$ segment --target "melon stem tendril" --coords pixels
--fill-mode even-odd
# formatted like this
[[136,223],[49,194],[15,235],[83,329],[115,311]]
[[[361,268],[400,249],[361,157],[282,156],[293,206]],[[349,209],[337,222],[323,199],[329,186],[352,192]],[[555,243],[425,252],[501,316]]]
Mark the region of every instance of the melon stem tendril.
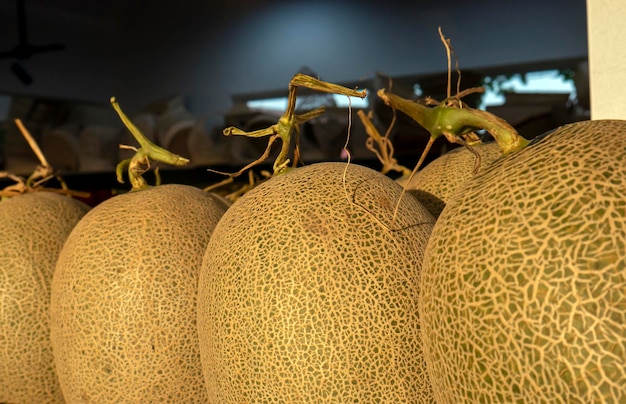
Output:
[[[236,173],[225,173],[213,170],[210,171],[231,176],[238,176],[248,169],[264,161],[269,156],[272,143],[280,138],[282,143],[281,148],[273,164],[273,176],[288,171],[290,162],[295,166],[299,161],[299,145],[298,138],[300,125],[319,116],[325,112],[325,107],[320,107],[300,114],[296,114],[297,87],[303,87],[322,92],[364,98],[367,94],[366,90],[358,90],[331,83],[325,82],[304,74],[299,73],[294,75],[289,85],[288,100],[287,108],[276,124],[264,129],[252,131],[245,131],[233,126],[225,128],[222,133],[226,136],[237,135],[257,138],[269,136],[269,140],[264,153],[260,158],[247,165]],[[294,161],[292,162],[288,157],[291,149],[293,132],[297,134],[294,143]]]
[[[122,110],[115,98],[111,97],[110,101],[114,109],[127,129],[139,144],[139,148],[126,145],[120,145],[120,148],[129,149],[135,151],[133,157],[121,161],[116,167],[116,175],[118,183],[124,183],[123,174],[125,169],[128,169],[128,176],[132,187],[131,191],[143,189],[149,187],[142,175],[151,168],[151,161],[164,163],[176,166],[182,166],[188,163],[189,159],[182,157],[159,146],[150,141],[131,121]],[[158,170],[158,166],[154,168],[157,185],[160,184],[160,176]]]

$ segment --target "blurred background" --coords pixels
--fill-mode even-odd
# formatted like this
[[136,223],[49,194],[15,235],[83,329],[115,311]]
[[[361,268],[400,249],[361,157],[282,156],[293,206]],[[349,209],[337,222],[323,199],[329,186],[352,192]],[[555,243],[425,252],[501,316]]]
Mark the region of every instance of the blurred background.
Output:
[[[145,135],[171,150],[191,159],[184,178],[177,174],[176,180],[198,181],[208,168],[238,168],[260,156],[267,141],[223,136],[221,131],[230,124],[248,130],[270,126],[284,110],[288,84],[295,73],[304,72],[330,82],[367,89],[370,95],[363,101],[315,94],[302,98],[302,108],[326,105],[329,111],[304,127],[301,136],[304,161],[345,159],[341,152],[351,118],[350,150],[356,160],[371,161],[374,156],[364,146],[366,135],[355,114],[347,114],[348,108],[371,110],[374,124],[384,133],[393,115],[375,96],[377,88],[387,88],[409,99],[430,96],[440,100],[446,97],[447,77],[446,51],[438,35],[438,26],[451,41],[461,72],[461,89],[482,85],[489,91],[465,99],[470,105],[497,113],[529,138],[558,125],[589,118],[589,90],[586,0],[484,0],[480,1],[318,0],[231,0],[227,1],[103,0],[0,0],[0,144],[2,169],[19,174],[30,173],[37,161],[12,121],[20,117],[41,145],[50,163],[67,174],[107,187],[116,163],[126,156],[118,147],[120,143],[135,144],[108,102],[112,95]],[[399,116],[391,134],[398,158],[410,165],[417,161],[428,136],[408,118]],[[432,157],[450,147],[440,142]]]

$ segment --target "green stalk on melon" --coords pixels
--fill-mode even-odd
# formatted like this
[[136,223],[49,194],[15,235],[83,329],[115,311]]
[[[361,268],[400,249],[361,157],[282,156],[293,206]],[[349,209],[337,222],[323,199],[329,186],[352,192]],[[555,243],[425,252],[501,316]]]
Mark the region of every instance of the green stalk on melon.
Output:
[[112,104],[140,145],[134,157],[119,164],[117,170],[118,181],[122,182],[123,169],[128,167],[132,191],[109,198],[92,209],[72,230],[59,255],[52,282],[50,324],[54,358],[63,394],[68,402],[118,403],[123,402],[206,402],[207,398],[201,368],[196,323],[197,282],[202,256],[216,223],[227,209],[227,205],[215,195],[192,186],[179,184],[148,185],[140,175],[150,168],[152,160],[178,165],[184,165],[188,160],[150,143],[127,118],[113,99]]
[[365,127],[368,137],[366,141],[366,147],[374,153],[382,164],[381,173],[386,174],[394,170],[402,175],[395,180],[408,192],[417,198],[429,211],[437,219],[451,194],[465,181],[486,165],[502,155],[502,151],[496,142],[485,142],[472,140],[471,143],[464,140],[467,147],[454,149],[438,157],[424,167],[420,169],[431,146],[436,137],[431,137],[419,161],[413,170],[399,164],[393,155],[394,151],[393,145],[388,136],[389,129],[383,137],[369,118],[363,111],[359,110],[358,115]]
[[[461,99],[469,94],[485,92],[483,87],[470,88],[460,91],[461,74],[457,67],[457,95],[451,95],[452,70],[451,59],[453,52],[450,42],[439,27],[439,36],[447,52],[448,66],[448,79],[447,98],[440,102],[428,96],[421,100],[415,101],[402,98],[384,89],[380,89],[377,94],[386,104],[392,108],[395,116],[396,110],[401,111],[423,127],[430,133],[430,137],[420,158],[412,171],[398,166],[397,162],[389,155],[389,150],[394,150],[387,138],[376,137],[374,125],[365,125],[369,129],[368,148],[374,151],[383,163],[383,169],[392,168],[403,173],[397,180],[403,187],[405,192],[411,193],[429,210],[434,217],[438,218],[448,199],[464,182],[498,157],[506,155],[527,145],[528,141],[518,135],[517,131],[504,120],[492,114],[471,108]],[[420,170],[430,149],[436,140],[443,135],[450,142],[466,146],[440,156]],[[484,142],[475,134],[479,130],[485,130],[496,137],[496,142]],[[374,139],[379,144],[380,153],[372,148],[369,144]],[[393,85],[390,79],[389,86]]]
[[295,114],[297,89],[303,87],[322,92],[364,98],[368,93],[364,90],[355,90],[319,80],[307,75],[298,73],[294,75],[289,84],[288,103],[285,113],[279,119],[277,123],[267,128],[249,132],[235,127],[228,127],[222,132],[226,136],[237,135],[255,138],[269,136],[268,144],[264,155],[255,161],[249,164],[233,175],[239,175],[246,170],[266,159],[269,154],[270,148],[274,141],[280,138],[282,143],[280,151],[273,164],[273,174],[279,174],[288,170],[290,162],[288,156],[291,150],[293,136],[296,132],[295,155],[293,163],[294,168],[298,163],[299,146],[298,142],[299,126],[303,123],[324,114],[325,108],[321,107],[299,114]]
[[[148,185],[142,175],[151,167],[151,162],[161,162],[176,166],[182,166],[188,163],[189,159],[177,155],[149,141],[123,112],[116,100],[113,96],[110,101],[113,107],[126,127],[141,147],[137,148],[130,146],[122,146],[137,152],[132,157],[117,164],[116,169],[116,174],[118,182],[123,183],[123,172],[127,168],[129,180],[132,186],[132,190],[138,190],[146,188]],[[157,185],[160,181],[157,170]]]
[[461,137],[465,134],[479,130],[485,130],[493,136],[505,155],[509,154],[526,146],[529,141],[520,136],[515,129],[504,120],[488,112],[467,107],[460,108],[448,106],[444,101],[433,108],[398,96],[381,88],[378,92],[378,96],[388,105],[406,114],[430,133],[432,140],[444,135],[452,143],[466,144]]
[[509,402],[592,402],[617,403],[626,401],[626,204],[626,120],[583,121],[564,125],[529,142],[481,111],[452,108],[432,111],[402,102],[403,106],[435,136],[442,134],[453,140],[469,128],[487,129],[501,146],[504,155],[464,183],[450,198],[434,226],[424,257],[419,304],[426,361],[437,401],[442,403]]
[[[274,175],[236,200],[217,225],[204,255],[198,294],[198,328],[203,368],[210,402],[374,402],[378,401],[432,403],[433,397],[422,353],[417,297],[422,256],[434,219],[412,196],[406,196],[399,205],[397,218],[392,215],[402,190],[398,184],[380,172],[348,162],[326,162],[285,169],[286,156],[282,153],[274,164]],[[298,126],[294,118],[295,92],[292,82],[289,107],[280,121],[295,124],[284,126],[287,145]],[[312,80],[304,86],[353,96],[355,91]],[[275,137],[277,126],[262,133]],[[260,132],[242,133],[255,136]]]
[[[450,97],[432,107],[400,97],[381,88],[377,94],[387,105],[406,114],[427,130],[430,134],[430,138],[416,166],[409,175],[404,175],[396,180],[403,186],[405,191],[410,193],[423,203],[435,218],[438,218],[448,200],[463,183],[498,157],[507,155],[528,145],[528,140],[520,136],[515,129],[504,120],[487,112],[471,108],[463,104],[459,99],[466,93],[476,91],[476,89],[469,89],[455,96]],[[421,166],[434,141],[442,135],[450,142],[466,146],[460,150],[453,150],[437,158],[421,170],[417,171]],[[494,136],[497,141],[484,143],[471,135],[478,130],[485,130]]]

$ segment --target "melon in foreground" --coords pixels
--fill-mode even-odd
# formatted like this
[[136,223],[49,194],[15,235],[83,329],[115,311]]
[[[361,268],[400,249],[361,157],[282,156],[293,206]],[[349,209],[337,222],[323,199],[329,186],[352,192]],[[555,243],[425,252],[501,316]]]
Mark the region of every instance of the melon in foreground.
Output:
[[35,191],[12,197],[0,202],[0,294],[0,402],[13,403],[64,403],[63,397],[54,366],[49,324],[50,286],[56,261],[63,244],[75,225],[89,209],[87,205],[68,196],[46,191]]
[[233,203],[215,228],[203,260],[198,293],[198,329],[203,369],[210,402],[411,402],[432,402],[432,393],[422,353],[418,307],[420,269],[424,249],[435,219],[410,195],[404,194],[394,223],[392,219],[402,188],[390,178],[369,168],[341,163],[319,163],[294,169],[260,184]]
[[626,120],[581,121],[563,126],[533,141],[529,146],[498,161],[465,183],[444,209],[434,228],[427,247],[421,281],[420,309],[426,358],[436,397],[439,403],[516,402],[586,402],[617,403],[626,401]]
[[133,191],[110,198],[92,209],[76,226],[65,243],[58,260],[52,284],[51,307],[51,336],[55,362],[63,392],[68,402],[116,403],[123,402],[206,402],[206,393],[201,368],[196,323],[196,298],[200,264],[212,230],[227,207],[213,195],[191,186],[170,184]]

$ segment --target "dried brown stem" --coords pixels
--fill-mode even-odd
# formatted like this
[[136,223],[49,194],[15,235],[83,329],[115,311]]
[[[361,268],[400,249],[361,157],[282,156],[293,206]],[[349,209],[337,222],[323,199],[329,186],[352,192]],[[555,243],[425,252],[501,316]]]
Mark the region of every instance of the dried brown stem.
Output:
[[[45,191],[61,193],[70,196],[88,197],[89,193],[77,191],[69,190],[66,183],[59,175],[55,173],[42,152],[34,138],[30,133],[21,120],[17,117],[14,121],[20,132],[24,137],[37,157],[41,164],[37,166],[33,172],[27,179],[7,172],[1,172],[0,177],[12,179],[16,183],[6,187],[0,191],[0,197],[4,198],[14,196],[28,192]],[[46,188],[41,186],[53,178],[57,180],[62,189]]]
[[445,37],[442,32],[441,27],[438,27],[438,32],[441,40],[446,50],[447,58],[447,72],[448,76],[447,85],[447,98],[451,98],[451,84],[452,80],[451,65],[451,56],[454,56],[455,62],[455,70],[457,74],[457,87],[456,89],[457,97],[460,98],[459,94],[460,90],[461,76],[461,72],[459,68],[459,63],[451,43],[450,39],[446,38]]
[[[279,138],[281,134],[275,133],[268,139],[268,143],[264,152],[259,158],[248,164],[235,173],[229,173],[216,170],[212,169],[208,169],[207,171],[215,173],[232,177],[236,177],[240,175],[251,168],[261,163],[266,160],[270,153],[272,144]],[[238,134],[237,132],[232,134]]]
[[404,175],[408,174],[411,170],[399,164],[393,156],[394,152],[393,144],[387,136],[381,136],[379,132],[369,117],[361,109],[357,113],[365,127],[366,132],[369,136],[366,140],[366,148],[374,153],[383,166],[380,173],[386,174],[392,171],[396,171]]

